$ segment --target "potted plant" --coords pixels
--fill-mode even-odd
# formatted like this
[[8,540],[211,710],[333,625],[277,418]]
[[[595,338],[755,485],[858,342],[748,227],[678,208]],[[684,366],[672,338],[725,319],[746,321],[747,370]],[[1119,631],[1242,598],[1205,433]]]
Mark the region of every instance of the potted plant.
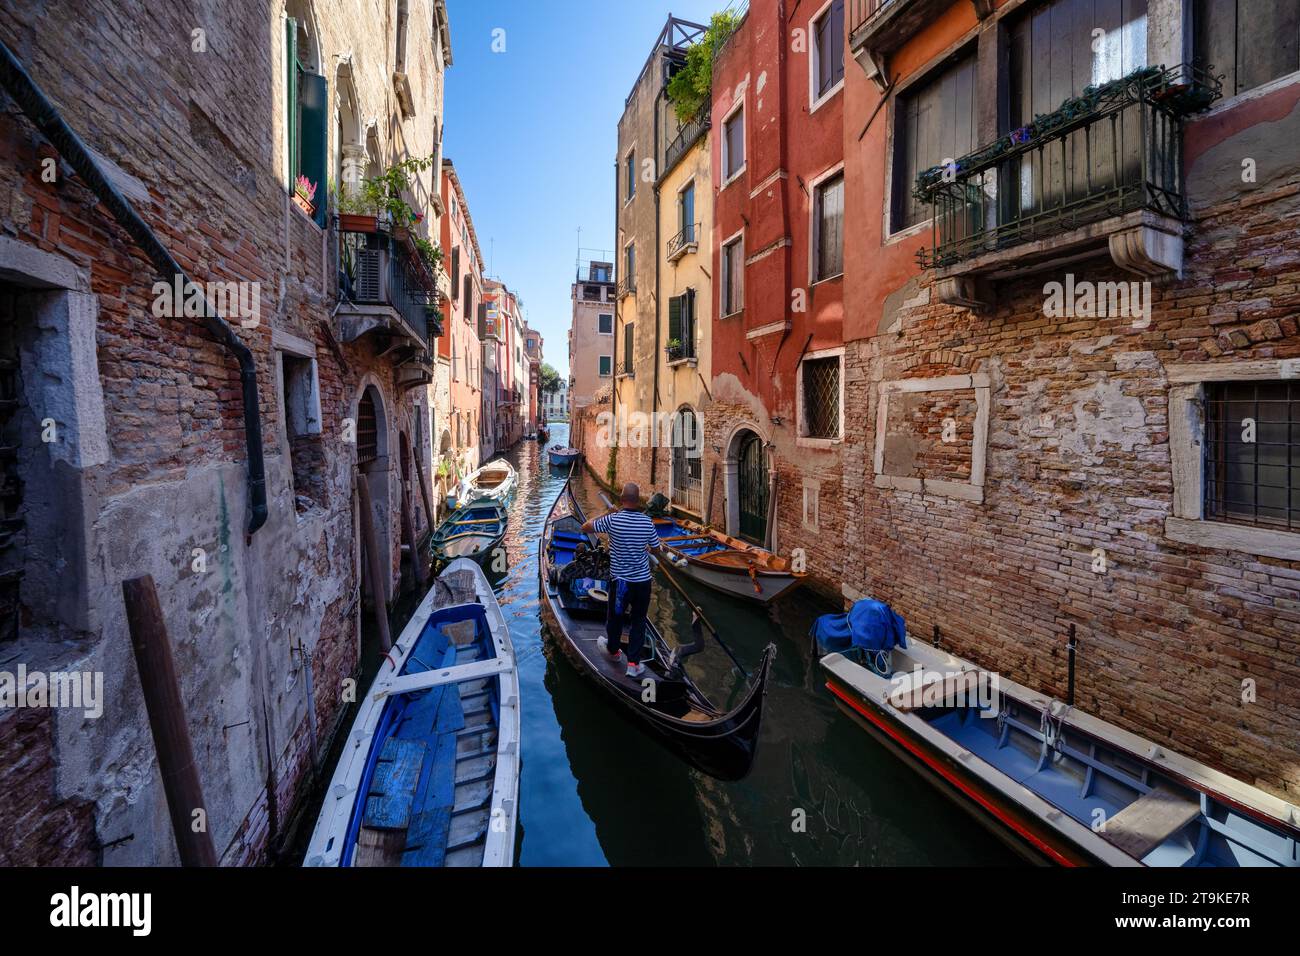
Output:
[[293,197],[295,202],[306,215],[311,216],[315,213],[314,197],[318,187],[303,174],[299,174],[296,180]]
[[338,227],[342,232],[375,233],[378,227],[377,216],[373,208],[367,204],[360,189],[351,189],[340,192],[336,188],[332,194],[335,210],[338,216]]
[[675,338],[670,338],[666,344],[665,351],[668,361],[674,361],[681,358],[683,352],[682,345],[679,339]]

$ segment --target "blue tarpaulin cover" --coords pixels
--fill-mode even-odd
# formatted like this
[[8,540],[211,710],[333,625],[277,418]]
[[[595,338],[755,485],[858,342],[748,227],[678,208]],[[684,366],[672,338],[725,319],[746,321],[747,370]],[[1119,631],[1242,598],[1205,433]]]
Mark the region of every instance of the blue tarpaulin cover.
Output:
[[822,615],[814,623],[812,632],[824,652],[843,652],[853,646],[872,652],[890,650],[895,647],[907,647],[904,620],[885,603],[872,599],[863,599],[856,602],[847,614]]

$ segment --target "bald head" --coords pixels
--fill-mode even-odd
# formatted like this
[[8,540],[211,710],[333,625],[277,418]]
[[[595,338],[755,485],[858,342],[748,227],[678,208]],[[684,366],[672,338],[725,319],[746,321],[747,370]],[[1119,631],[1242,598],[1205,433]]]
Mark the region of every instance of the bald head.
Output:
[[624,508],[635,508],[639,506],[640,500],[640,490],[638,485],[632,481],[623,486],[620,498],[620,502]]

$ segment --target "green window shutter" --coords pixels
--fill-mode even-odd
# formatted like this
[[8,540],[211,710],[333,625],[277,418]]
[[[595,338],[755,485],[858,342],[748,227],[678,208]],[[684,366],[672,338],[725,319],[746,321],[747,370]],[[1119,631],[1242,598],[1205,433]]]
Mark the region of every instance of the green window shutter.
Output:
[[321,75],[303,72],[299,79],[301,86],[300,94],[301,110],[300,172],[317,187],[315,198],[316,208],[314,217],[318,225],[324,226],[327,203],[327,189],[325,185],[327,170],[328,91],[326,78]]
[[299,127],[298,93],[297,40],[297,21],[293,18],[286,18],[286,127],[288,174],[289,189],[292,191],[298,171]]
[[680,343],[682,340],[682,313],[683,297],[671,297],[669,301],[669,321],[668,336],[669,342],[676,338]]

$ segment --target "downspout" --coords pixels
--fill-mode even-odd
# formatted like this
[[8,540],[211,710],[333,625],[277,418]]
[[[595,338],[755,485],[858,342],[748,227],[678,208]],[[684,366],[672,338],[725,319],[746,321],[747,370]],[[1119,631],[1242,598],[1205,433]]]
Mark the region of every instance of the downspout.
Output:
[[[622,305],[622,298],[619,287],[621,283],[615,283],[615,330],[612,357],[611,418],[612,439],[616,444],[618,432],[617,426],[619,381],[617,370],[618,344]],[[626,258],[619,247],[620,179],[620,158],[616,155],[614,166],[614,243],[615,275],[622,275],[626,267]],[[570,430],[576,416],[573,408],[572,397],[570,389]],[[580,270],[581,249],[579,249],[579,262],[578,267]],[[570,374],[574,378],[574,371],[571,367]],[[617,482],[617,474],[613,478]],[[576,282],[580,276],[575,276]],[[582,437],[585,443],[585,433]]]
[[[169,281],[179,274],[186,290],[196,286],[126,199],[107,179],[86,147],[5,44],[0,40],[0,82],[29,119],[45,136],[110,212],[118,223],[145,253],[163,277]],[[248,463],[247,481],[250,513],[247,533],[250,537],[265,524],[268,514],[265,472],[255,363],[251,351],[212,307],[204,295],[202,318],[210,334],[231,353],[239,365]]]
[[[791,200],[789,168],[789,139],[784,122],[788,106],[789,86],[786,73],[787,65],[787,51],[784,43],[778,43],[778,63],[779,107],[782,120],[780,127],[780,169],[786,171],[785,197],[781,205],[783,235],[789,238],[784,257],[784,282],[785,298],[782,306],[783,312],[789,308],[793,274],[793,253],[794,249],[790,210]],[[773,384],[777,381],[776,363],[784,344],[793,332],[791,321],[791,328],[784,331],[775,351],[770,379]],[[778,2],[778,36],[785,36],[788,23],[785,0]],[[773,388],[768,411],[771,418],[776,402],[776,392]],[[813,294],[811,273],[807,292],[810,306]],[[775,474],[775,453],[773,449],[773,474]],[[796,436],[799,426],[796,420],[795,425]],[[796,384],[798,371],[796,364]],[[799,188],[803,189],[801,182]]]
[[654,255],[655,267],[654,314],[654,366],[651,425],[652,429],[651,444],[651,462],[649,482],[652,489],[656,482],[657,460],[658,409],[660,368],[660,333],[658,308],[660,301],[661,265],[660,187],[658,166],[661,162],[660,145],[661,106],[666,90],[666,84],[661,84],[656,96],[653,114],[654,130],[653,144],[656,175],[654,186]]

